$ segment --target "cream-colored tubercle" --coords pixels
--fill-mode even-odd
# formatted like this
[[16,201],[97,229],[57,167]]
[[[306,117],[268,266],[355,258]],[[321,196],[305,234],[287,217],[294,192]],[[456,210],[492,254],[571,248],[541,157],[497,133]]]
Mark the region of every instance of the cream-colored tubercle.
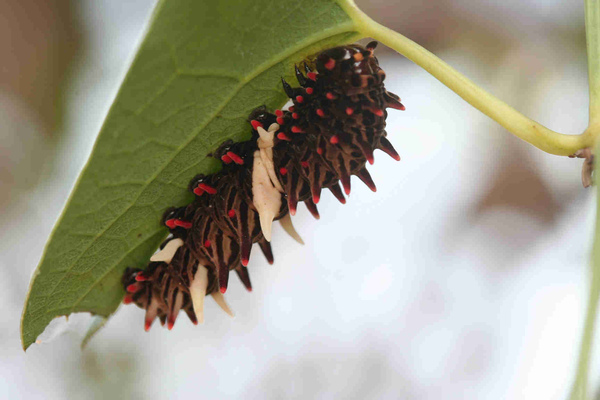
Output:
[[192,302],[193,308],[197,319],[200,324],[204,322],[203,313],[203,309],[204,301],[208,284],[208,270],[203,265],[198,265],[197,271],[192,282],[190,286],[190,295]]
[[279,212],[281,205],[281,194],[277,188],[272,183],[258,150],[254,154],[254,160],[252,172],[252,187],[253,203],[258,213],[262,232],[267,241],[271,241],[272,223]]
[[184,243],[182,239],[176,238],[168,242],[162,250],[152,256],[150,259],[151,262],[163,262],[170,263],[175,254],[179,247],[181,247]]
[[281,127],[276,123],[274,123],[269,126],[268,131],[261,127],[257,128],[259,136],[257,143],[262,161],[266,168],[270,179],[273,185],[282,193],[284,192],[275,172],[273,157],[274,136],[276,131]]
[[299,243],[303,245],[304,245],[304,243],[302,239],[293,226],[291,217],[288,213],[284,217],[279,220],[280,223],[285,231],[295,240]]
[[220,307],[222,310],[232,317],[234,317],[234,314],[227,304],[223,295],[223,294],[218,291],[217,292],[213,292],[211,295],[215,301]]

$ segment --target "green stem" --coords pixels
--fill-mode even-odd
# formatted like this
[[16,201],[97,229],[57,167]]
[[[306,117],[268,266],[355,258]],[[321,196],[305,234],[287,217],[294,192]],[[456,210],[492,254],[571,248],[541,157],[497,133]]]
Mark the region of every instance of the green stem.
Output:
[[[596,229],[592,257],[591,279],[586,318],[579,356],[578,367],[575,380],[571,394],[571,400],[586,400],[590,358],[591,354],[600,294],[600,185],[597,185],[597,202]],[[589,112],[589,126],[586,132],[597,132],[600,127],[600,0],[585,0],[586,44],[587,42],[588,66],[589,94],[590,99]],[[600,163],[596,162],[594,174],[597,180],[600,173]]]
[[514,135],[548,153],[558,155],[570,155],[583,148],[593,146],[595,134],[589,129],[580,135],[566,135],[555,132],[528,118],[499,99],[484,90],[433,54],[421,46],[402,35],[377,23],[364,13],[350,0],[340,0],[340,4],[354,21],[357,28],[360,32],[377,40],[400,53],[424,69],[470,104],[497,122]]
[[[598,302],[600,294],[600,262],[594,261],[592,265],[590,290],[588,300],[587,311],[582,341],[580,349],[578,365],[575,381],[571,393],[571,400],[587,400],[588,373],[597,313]],[[594,246],[594,253],[593,260],[600,260],[600,235],[598,231],[600,228],[597,218],[596,236]]]
[[[600,296],[600,200],[600,185],[597,185],[597,201],[596,228],[592,254],[590,290],[588,300],[586,317],[581,345],[580,349],[578,365],[575,381],[571,393],[571,400],[587,400],[588,373],[598,307],[598,303]],[[594,174],[599,177],[600,171],[600,163],[596,163]],[[596,152],[600,151],[597,147]]]
[[585,0],[585,16],[586,36],[588,63],[589,94],[590,100],[589,110],[590,126],[600,127],[600,0]]

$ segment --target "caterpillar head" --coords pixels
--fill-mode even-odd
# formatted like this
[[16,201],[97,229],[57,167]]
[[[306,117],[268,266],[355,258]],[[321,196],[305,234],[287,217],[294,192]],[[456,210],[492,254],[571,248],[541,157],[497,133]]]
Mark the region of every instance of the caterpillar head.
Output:
[[329,86],[336,87],[341,92],[348,95],[358,93],[371,91],[374,87],[382,85],[385,78],[385,73],[379,66],[378,61],[373,52],[378,42],[370,42],[366,48],[356,44],[336,47],[326,50],[318,54],[314,60],[314,65],[319,75],[328,77]]

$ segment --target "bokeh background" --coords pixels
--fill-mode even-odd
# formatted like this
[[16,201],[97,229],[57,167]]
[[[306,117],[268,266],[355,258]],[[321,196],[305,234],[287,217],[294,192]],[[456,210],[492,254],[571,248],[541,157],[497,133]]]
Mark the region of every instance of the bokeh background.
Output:
[[[381,64],[388,74],[387,87],[401,96],[408,110],[390,113],[388,133],[403,159],[398,164],[380,152],[370,170],[379,188],[375,195],[355,179],[350,203],[342,206],[330,195],[320,202],[321,220],[316,222],[303,207],[294,220],[307,245],[297,245],[277,226],[274,235],[275,266],[269,266],[256,251],[251,261],[254,290],[250,295],[235,278],[226,297],[237,316],[230,320],[209,298],[203,326],[195,327],[182,316],[171,333],[156,326],[148,333],[143,332],[143,311],[123,306],[82,352],[78,346],[91,317],[83,313],[57,321],[25,355],[19,343],[19,320],[30,277],[42,254],[44,244],[89,153],[150,16],[154,0],[75,0],[2,0],[0,4],[0,252],[2,327],[0,331],[0,398],[65,399],[113,398],[146,399],[215,397],[228,398],[564,399],[568,394],[575,368],[587,294],[587,273],[594,214],[594,191],[582,189],[580,178],[581,161],[550,156],[514,138],[416,66],[391,50],[377,49]],[[582,133],[587,123],[587,85],[583,1],[536,0],[495,2],[482,0],[365,0],[357,2],[370,16],[424,45],[488,90],[531,117],[559,132]],[[594,389],[600,382],[600,351],[596,351],[591,376]]]

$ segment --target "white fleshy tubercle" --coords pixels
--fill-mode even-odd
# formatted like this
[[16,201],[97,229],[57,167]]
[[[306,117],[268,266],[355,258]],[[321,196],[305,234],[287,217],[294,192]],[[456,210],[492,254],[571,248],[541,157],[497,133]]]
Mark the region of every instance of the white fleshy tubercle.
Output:
[[278,130],[280,126],[276,123],[272,123],[266,131],[262,126],[257,126],[257,131],[259,134],[259,138],[257,141],[259,148],[268,148],[268,147],[272,148],[274,145],[274,133]]
[[295,229],[293,225],[291,217],[288,212],[283,218],[282,217],[279,221],[283,228],[294,240],[303,245],[304,245],[304,243],[302,239],[298,233]]
[[280,127],[278,124],[274,123],[269,126],[268,131],[261,127],[256,128],[259,134],[259,139],[257,140],[257,144],[260,151],[260,157],[267,170],[270,179],[272,183],[282,194],[284,191],[276,176],[273,158],[273,153],[272,149],[274,145],[274,134]]
[[271,241],[272,225],[274,218],[278,215],[281,205],[281,193],[273,185],[258,150],[254,154],[254,160],[252,172],[252,187],[253,203],[259,215],[261,229],[266,240]]
[[232,317],[234,317],[234,314],[227,304],[223,295],[223,294],[217,291],[218,292],[213,292],[211,295],[215,301],[219,306],[222,310]]
[[168,242],[162,250],[153,255],[150,259],[151,262],[163,262],[170,263],[176,252],[184,243],[182,239],[176,238]]
[[208,286],[208,272],[207,268],[201,265],[198,265],[197,271],[191,284],[189,289],[193,307],[197,319],[200,324],[204,322],[203,313],[204,299],[206,295],[206,291]]

